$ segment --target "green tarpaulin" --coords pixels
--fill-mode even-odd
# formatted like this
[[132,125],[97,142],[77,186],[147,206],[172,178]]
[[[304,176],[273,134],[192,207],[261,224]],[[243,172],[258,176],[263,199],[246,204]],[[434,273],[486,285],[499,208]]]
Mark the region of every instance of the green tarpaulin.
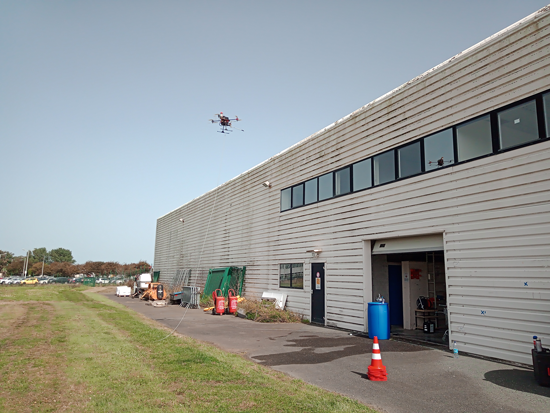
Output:
[[226,267],[220,268],[210,269],[208,275],[204,290],[204,295],[210,296],[215,289],[220,289],[225,297],[228,297],[228,289],[233,289],[237,295],[242,295],[242,290],[246,268],[246,267]]

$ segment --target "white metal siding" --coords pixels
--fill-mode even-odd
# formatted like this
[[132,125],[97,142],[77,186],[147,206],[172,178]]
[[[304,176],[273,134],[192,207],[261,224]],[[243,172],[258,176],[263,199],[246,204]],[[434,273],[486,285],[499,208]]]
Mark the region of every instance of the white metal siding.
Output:
[[[545,142],[308,206],[279,213],[279,198],[281,189],[333,170],[550,88],[550,15],[546,9],[452,59],[228,182],[160,218],[157,223],[155,266],[165,281],[179,268],[205,269],[230,265],[247,266],[245,295],[259,297],[262,291],[278,289],[279,263],[304,262],[304,290],[286,290],[289,309],[310,315],[310,262],[326,262],[326,324],[362,331],[365,323],[365,293],[371,286],[365,286],[363,241],[379,234],[399,236],[430,232],[444,234],[448,300],[452,335],[461,350],[529,364],[532,334],[550,337],[550,183],[550,142]],[[307,250],[322,249],[319,260],[313,260]],[[267,179],[273,184],[271,189],[261,186]]]

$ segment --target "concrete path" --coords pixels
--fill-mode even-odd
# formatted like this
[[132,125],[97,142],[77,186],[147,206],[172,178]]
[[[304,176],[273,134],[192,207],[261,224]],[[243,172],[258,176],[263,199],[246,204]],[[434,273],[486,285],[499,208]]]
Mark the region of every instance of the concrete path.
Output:
[[346,395],[380,411],[389,413],[464,412],[550,412],[550,388],[537,386],[532,370],[461,355],[457,360],[449,352],[392,340],[382,341],[380,345],[383,364],[387,367],[388,382],[373,382],[366,379],[366,373],[371,360],[372,340],[343,331],[302,324],[262,324],[227,315],[215,317],[200,310],[186,310],[178,306],[155,308],[137,299],[115,297],[114,292],[104,292],[107,297],[173,329],[181,321],[177,333],[217,345],[221,349],[242,355],[254,361],[328,390]]

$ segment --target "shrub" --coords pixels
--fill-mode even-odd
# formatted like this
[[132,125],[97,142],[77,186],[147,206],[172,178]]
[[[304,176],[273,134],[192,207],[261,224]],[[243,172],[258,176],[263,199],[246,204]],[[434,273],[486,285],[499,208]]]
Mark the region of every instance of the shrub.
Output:
[[288,310],[280,310],[275,307],[275,302],[270,301],[250,300],[246,300],[238,304],[240,309],[244,309],[247,319],[259,322],[271,322],[288,323],[309,322],[304,317]]

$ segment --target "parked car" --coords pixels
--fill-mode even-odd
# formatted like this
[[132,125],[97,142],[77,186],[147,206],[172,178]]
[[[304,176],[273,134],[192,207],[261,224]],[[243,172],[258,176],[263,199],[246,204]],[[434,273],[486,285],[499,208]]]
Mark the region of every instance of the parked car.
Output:
[[38,277],[37,280],[38,278],[38,283],[41,284],[48,284],[50,282],[49,278],[45,277]]
[[109,279],[107,278],[99,278],[96,282],[96,284],[107,284],[109,283]]
[[53,282],[56,283],[60,283],[65,284],[69,282],[69,278],[67,277],[55,277]]
[[27,278],[20,281],[20,284],[23,285],[34,285],[38,283],[38,279],[34,277],[32,278]]
[[11,284],[20,284],[23,279],[22,277],[11,277]]

